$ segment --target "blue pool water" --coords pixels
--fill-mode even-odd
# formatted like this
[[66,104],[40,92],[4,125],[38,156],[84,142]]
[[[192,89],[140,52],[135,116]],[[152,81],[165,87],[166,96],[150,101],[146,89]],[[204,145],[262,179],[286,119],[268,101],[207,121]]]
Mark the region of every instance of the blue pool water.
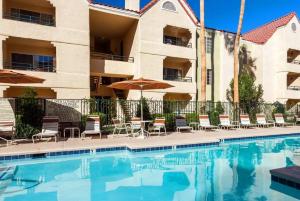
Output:
[[131,153],[126,151],[105,153],[94,155],[67,156],[54,158],[29,160],[0,163],[0,171],[0,201],[124,201],[229,201],[293,201],[300,197],[300,191],[295,190],[273,183],[271,187],[270,169],[293,165],[295,159],[292,151],[300,148],[300,137],[267,140],[236,142],[212,147],[155,152]]

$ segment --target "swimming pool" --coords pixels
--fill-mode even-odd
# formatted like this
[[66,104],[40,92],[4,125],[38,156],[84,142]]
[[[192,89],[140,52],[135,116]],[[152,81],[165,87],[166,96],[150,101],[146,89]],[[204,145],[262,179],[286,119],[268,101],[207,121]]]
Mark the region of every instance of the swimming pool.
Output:
[[[30,159],[16,161],[0,162],[0,201],[118,201],[122,200],[129,201],[237,201],[282,201],[291,201],[298,200],[294,197],[298,192],[273,183],[271,188],[270,172],[268,170],[293,165],[293,150],[300,148],[300,136],[274,139],[253,141],[241,141],[226,143],[216,146],[188,149],[133,153],[127,151],[111,152],[95,154],[86,154],[74,156],[63,156],[44,159]],[[284,192],[277,192],[276,187]]]

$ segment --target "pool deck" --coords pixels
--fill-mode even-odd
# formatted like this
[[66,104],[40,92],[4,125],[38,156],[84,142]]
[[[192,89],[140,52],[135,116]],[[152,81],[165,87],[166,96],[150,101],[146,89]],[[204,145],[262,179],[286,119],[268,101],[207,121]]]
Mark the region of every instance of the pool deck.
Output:
[[83,139],[75,138],[65,140],[57,142],[49,141],[51,142],[39,142],[34,144],[31,142],[8,146],[4,145],[0,145],[0,156],[6,156],[24,154],[32,154],[53,152],[62,151],[69,151],[83,149],[109,148],[112,147],[123,147],[125,146],[131,149],[168,146],[183,145],[220,142],[220,140],[227,139],[238,138],[261,137],[280,135],[300,134],[300,126],[293,126],[295,127],[281,128],[264,128],[246,129],[228,130],[206,131],[194,131],[191,133],[168,133],[167,136],[154,136],[144,139],[131,138],[123,135],[114,137],[110,136],[104,136],[104,139],[95,139],[87,138]]

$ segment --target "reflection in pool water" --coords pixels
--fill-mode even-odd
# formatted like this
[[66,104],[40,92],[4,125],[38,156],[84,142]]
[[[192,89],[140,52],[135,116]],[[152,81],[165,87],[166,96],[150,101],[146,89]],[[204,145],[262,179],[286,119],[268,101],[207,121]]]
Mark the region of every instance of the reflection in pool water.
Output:
[[214,201],[218,200],[225,201],[270,201],[279,200],[290,201],[297,200],[293,193],[287,188],[270,188],[271,184],[269,169],[293,165],[293,151],[300,148],[300,138],[286,138],[262,141],[227,144],[217,147],[160,152],[134,154],[125,152],[104,153],[93,156],[88,155],[37,160],[21,161],[9,164],[0,164],[0,167],[16,167],[12,174],[0,174],[0,201],[111,201],[117,201],[121,200],[130,201]]

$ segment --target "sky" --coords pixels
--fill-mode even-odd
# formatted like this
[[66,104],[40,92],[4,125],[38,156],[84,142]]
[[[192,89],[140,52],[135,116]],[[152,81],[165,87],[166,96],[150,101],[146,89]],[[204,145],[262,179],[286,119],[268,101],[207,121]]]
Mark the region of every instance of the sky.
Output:
[[[244,33],[260,26],[271,21],[287,14],[294,11],[300,16],[300,0],[246,0],[245,14],[244,19],[243,28],[242,32]],[[238,23],[240,4],[240,0],[205,0],[205,21],[206,27],[229,31],[236,32]],[[120,7],[124,7],[124,0],[96,0],[99,2]],[[199,19],[199,4],[200,0],[188,0],[189,4],[193,9]],[[151,0],[141,0],[141,5],[142,7]]]

